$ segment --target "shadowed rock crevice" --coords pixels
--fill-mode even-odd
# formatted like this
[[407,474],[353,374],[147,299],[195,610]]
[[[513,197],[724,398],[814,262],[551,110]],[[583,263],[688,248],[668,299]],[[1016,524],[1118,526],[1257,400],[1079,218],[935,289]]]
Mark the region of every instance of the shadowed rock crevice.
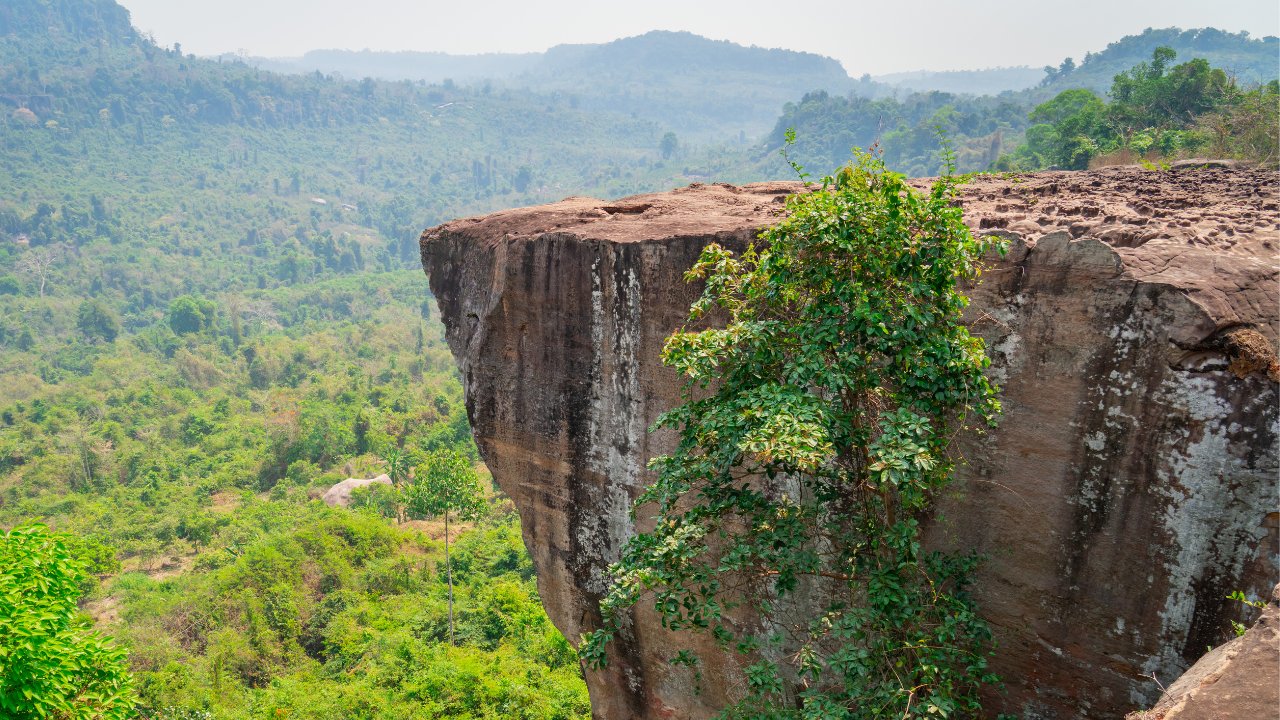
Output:
[[[1182,671],[1209,645],[1223,642],[1240,610],[1223,597],[1231,589],[1261,595],[1276,582],[1277,375],[1277,173],[1223,167],[1163,173],[1132,169],[977,178],[962,191],[967,223],[1009,237],[1010,249],[971,291],[970,326],[986,339],[1005,409],[999,430],[960,443],[969,465],[930,523],[931,545],[975,549],[987,556],[974,590],[1001,643],[994,665],[1008,687],[991,695],[989,707],[1029,718],[1114,718],[1151,701]],[[423,259],[466,388],[469,417],[483,458],[520,511],[525,540],[537,566],[540,592],[553,621],[573,642],[596,625],[608,566],[635,528],[627,509],[649,478],[645,462],[671,448],[671,434],[645,432],[660,413],[678,403],[679,378],[658,362],[663,339],[682,325],[697,291],[682,276],[710,241],[741,251],[778,217],[795,182],[743,186],[703,185],[609,202],[583,198],[449,223],[423,234]],[[595,713],[602,718],[705,717],[741,692],[741,669],[705,638],[664,632],[651,611],[639,606],[626,637],[612,646],[609,669],[587,675]],[[666,661],[684,646],[703,651],[702,682]]]

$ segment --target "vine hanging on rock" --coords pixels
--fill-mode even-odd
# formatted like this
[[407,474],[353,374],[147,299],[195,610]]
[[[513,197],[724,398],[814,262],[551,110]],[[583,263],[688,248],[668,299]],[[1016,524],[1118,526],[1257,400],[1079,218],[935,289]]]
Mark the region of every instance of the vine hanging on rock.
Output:
[[[959,181],[949,171],[927,192],[915,190],[873,154],[857,153],[853,162],[814,188],[787,199],[788,218],[762,233],[763,247],[736,255],[714,244],[706,248],[687,279],[705,281],[705,291],[690,311],[689,326],[713,317],[725,319],[723,327],[681,330],[667,339],[662,360],[685,376],[682,405],[664,414],[655,427],[678,429],[680,442],[672,454],[651,461],[658,478],[637,501],[636,510],[652,516],[653,530],[632,537],[612,571],[612,588],[602,604],[603,627],[585,636],[581,654],[593,668],[607,664],[607,644],[626,627],[630,608],[647,598],[669,630],[708,633],[741,657],[744,690],[725,717],[813,718],[962,717],[979,714],[978,688],[994,679],[987,669],[991,634],[964,590],[978,561],[974,555],[927,552],[920,545],[920,523],[936,493],[950,483],[957,460],[950,449],[957,432],[993,423],[1000,410],[981,339],[971,336],[960,320],[967,301],[958,284],[977,279],[983,254],[1002,245],[972,236],[954,202]],[[701,659],[686,650],[672,660],[697,671]]]

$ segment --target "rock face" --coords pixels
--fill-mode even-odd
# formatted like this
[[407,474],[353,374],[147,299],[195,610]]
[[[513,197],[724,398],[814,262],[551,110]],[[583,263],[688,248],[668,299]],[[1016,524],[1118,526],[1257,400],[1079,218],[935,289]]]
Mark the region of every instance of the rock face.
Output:
[[1229,720],[1235,718],[1273,718],[1280,709],[1280,591],[1279,584],[1256,624],[1241,636],[1209,652],[1181,677],[1171,685],[1153,709],[1130,714],[1126,720]]
[[[1224,597],[1235,588],[1260,596],[1277,576],[1277,329],[1277,173],[1218,167],[1156,173],[1131,168],[978,179],[964,189],[965,216],[975,229],[1007,235],[1011,249],[972,291],[971,326],[986,338],[1006,409],[999,430],[961,443],[970,464],[929,528],[932,545],[977,549],[988,557],[978,577],[977,597],[1000,642],[994,665],[1007,686],[990,696],[988,707],[1030,718],[1115,718],[1155,700],[1165,685],[1227,636],[1239,609]],[[679,378],[657,361],[664,337],[681,326],[697,292],[681,276],[710,241],[741,250],[779,216],[789,183],[699,186],[612,202],[582,198],[453,222],[423,234],[423,261],[464,380],[472,428],[487,465],[521,512],[525,541],[537,566],[540,591],[552,619],[571,641],[596,626],[608,566],[634,528],[627,509],[647,480],[646,461],[670,448],[672,436],[645,432],[658,415],[678,402]],[[707,648],[703,639],[669,633],[642,607],[605,671],[587,673],[594,711],[599,718],[706,718],[741,689],[741,672],[726,655],[713,658],[699,680],[667,663],[679,647]]]

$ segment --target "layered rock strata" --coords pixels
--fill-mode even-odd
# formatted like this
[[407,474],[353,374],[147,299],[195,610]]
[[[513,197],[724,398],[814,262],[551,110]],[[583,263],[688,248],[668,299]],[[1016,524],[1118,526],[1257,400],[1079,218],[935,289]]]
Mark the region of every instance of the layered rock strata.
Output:
[[[929,527],[932,545],[975,549],[986,555],[976,593],[1000,643],[994,666],[1007,684],[988,705],[1027,718],[1114,718],[1156,700],[1161,690],[1210,647],[1225,640],[1239,608],[1225,598],[1234,588],[1262,596],[1277,577],[1277,386],[1277,243],[1280,239],[1277,172],[1197,167],[1173,173],[1121,168],[1089,172],[977,178],[962,191],[966,218],[975,230],[1006,235],[1011,246],[973,290],[969,323],[986,339],[1006,411],[997,431],[961,442],[969,466]],[[710,241],[741,250],[780,216],[790,183],[743,186],[703,185],[611,202],[582,198],[453,222],[423,233],[423,261],[463,378],[475,438],[492,474],[517,505],[548,613],[571,641],[596,626],[608,566],[635,528],[627,509],[649,478],[645,462],[669,449],[672,436],[645,432],[660,413],[678,402],[679,378],[657,361],[664,337],[681,326],[698,290],[682,277]],[[714,655],[699,677],[666,663],[680,647],[710,649],[702,639],[668,633],[642,608],[604,671],[587,674],[597,718],[703,718],[742,690],[733,657]]]

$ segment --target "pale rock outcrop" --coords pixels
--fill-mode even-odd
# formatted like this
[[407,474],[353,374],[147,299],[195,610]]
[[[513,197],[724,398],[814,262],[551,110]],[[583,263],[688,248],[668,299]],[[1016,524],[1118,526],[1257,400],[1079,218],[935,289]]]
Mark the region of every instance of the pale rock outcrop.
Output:
[[[963,192],[966,219],[978,231],[1004,233],[1011,247],[973,291],[969,322],[986,339],[1006,411],[997,431],[961,443],[970,464],[929,528],[933,546],[972,548],[987,555],[975,591],[1000,643],[994,666],[1007,685],[990,696],[988,708],[1027,718],[1116,718],[1156,700],[1165,685],[1226,636],[1240,609],[1224,597],[1235,588],[1262,595],[1277,577],[1277,277],[1277,173],[1199,165],[1176,173],[1120,168],[1089,172],[977,178]],[[663,339],[681,325],[698,290],[681,277],[710,241],[741,250],[779,216],[793,182],[744,186],[698,186],[611,202],[582,198],[452,222],[423,234],[423,260],[465,385],[470,419],[483,459],[519,509],[544,604],[555,624],[572,640],[596,626],[608,566],[634,528],[627,509],[649,478],[645,461],[668,450],[672,436],[645,432],[659,414],[678,402],[679,378],[657,361]],[[666,663],[680,647],[712,648],[704,639],[668,633],[641,607],[627,636],[613,645],[609,669],[587,674],[595,714],[601,718],[701,718],[741,691],[741,674],[731,656],[713,654],[700,679]]]
[[393,485],[392,481],[388,475],[384,474],[371,479],[349,478],[335,484],[324,493],[321,499],[326,504],[332,507],[350,507],[352,500],[352,493],[355,489],[375,484]]

